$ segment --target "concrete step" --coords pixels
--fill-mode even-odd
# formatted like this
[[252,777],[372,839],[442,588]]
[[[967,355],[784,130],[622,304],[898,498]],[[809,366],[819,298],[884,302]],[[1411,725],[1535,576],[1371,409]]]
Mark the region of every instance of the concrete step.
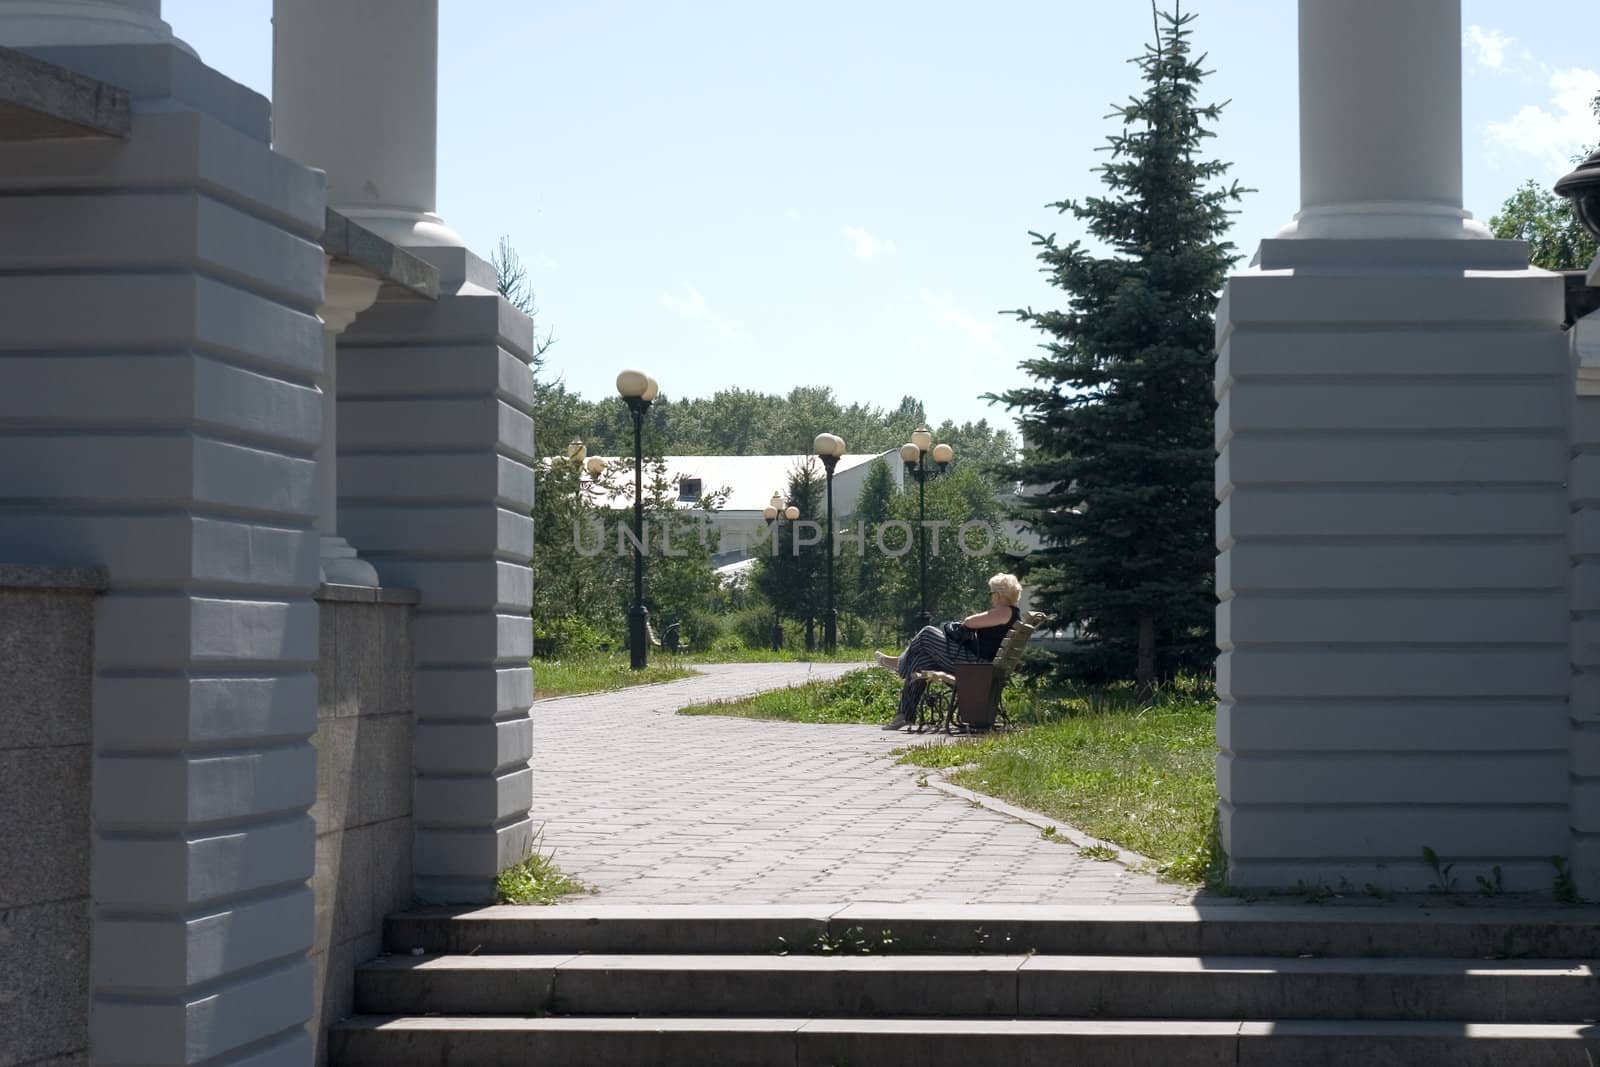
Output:
[[506,955],[386,956],[357,970],[356,1011],[373,1014],[608,1015],[754,1017],[787,1014],[821,1017],[1067,1018],[1176,1019],[1471,1020],[1475,1022],[1576,1022],[1600,1018],[1600,977],[1585,963],[1549,961],[1470,961],[1450,959],[1363,959],[1003,955],[778,956],[774,955],[577,955]]
[[924,1020],[468,1017],[443,1015],[423,1017],[357,1016],[331,1030],[331,1060],[343,1067],[506,1067],[625,1064],[635,1067],[758,1067],[834,1067],[869,1064],[873,1067],[937,1067],[1000,1063],[1013,1067],[1235,1067],[1586,1067],[1593,1042],[1586,1027],[1567,1025],[1367,1022],[1254,1022],[1059,1020]]
[[1058,955],[1262,956],[1600,959],[1600,908],[1505,909],[1465,907],[1447,899],[1437,905],[1368,907],[1209,903],[1190,906],[910,905],[769,906],[670,906],[570,905],[423,910],[390,917],[385,938],[391,951],[404,954],[417,947],[429,953],[693,953],[752,954],[814,951],[820,941],[838,945],[865,942],[875,953],[1036,953]]

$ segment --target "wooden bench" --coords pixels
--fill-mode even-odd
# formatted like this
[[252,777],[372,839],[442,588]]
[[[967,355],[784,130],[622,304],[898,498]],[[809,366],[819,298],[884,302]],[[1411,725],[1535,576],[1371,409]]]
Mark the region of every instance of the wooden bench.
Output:
[[987,663],[957,664],[948,671],[918,671],[910,676],[925,685],[918,703],[913,727],[916,733],[938,728],[947,733],[985,731],[1010,725],[1002,701],[1005,686],[1020,664],[1030,638],[1047,616],[1039,612],[1028,612],[1014,623],[1006,635],[993,661]]

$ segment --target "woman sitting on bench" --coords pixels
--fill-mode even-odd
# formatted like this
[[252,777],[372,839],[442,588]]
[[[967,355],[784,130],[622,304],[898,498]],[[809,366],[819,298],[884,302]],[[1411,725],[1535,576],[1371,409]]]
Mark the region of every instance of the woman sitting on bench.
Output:
[[1013,574],[1001,573],[989,578],[991,605],[988,610],[968,617],[958,623],[946,623],[943,628],[926,625],[913,639],[904,653],[896,657],[875,653],[876,665],[896,672],[904,681],[896,716],[883,730],[899,730],[911,724],[925,684],[911,677],[916,671],[947,670],[955,664],[988,662],[993,660],[1010,628],[1018,619],[1021,584]]

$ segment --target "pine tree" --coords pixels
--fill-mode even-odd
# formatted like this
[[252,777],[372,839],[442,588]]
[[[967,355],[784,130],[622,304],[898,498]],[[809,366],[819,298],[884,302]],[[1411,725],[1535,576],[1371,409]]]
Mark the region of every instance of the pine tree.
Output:
[[1035,383],[998,397],[1019,416],[1026,448],[1013,474],[1027,489],[1019,514],[1046,543],[1030,558],[1030,580],[1044,609],[1079,627],[1093,656],[1078,660],[1079,671],[1096,661],[1104,671],[1133,676],[1145,692],[1161,673],[1210,659],[1213,610],[1213,422],[1214,307],[1227,272],[1239,257],[1225,238],[1232,206],[1245,191],[1235,182],[1219,184],[1231,165],[1201,158],[1201,149],[1223,107],[1195,102],[1205,72],[1190,52],[1190,15],[1156,12],[1156,41],[1135,61],[1146,83],[1142,95],[1113,110],[1121,126],[1108,140],[1109,161],[1097,169],[1107,194],[1049,205],[1075,217],[1110,254],[1100,256],[1079,241],[1059,246],[1054,235],[1032,234],[1044,272],[1067,296],[1066,310],[1013,312],[1048,336],[1043,355],[1022,364]]
[[874,642],[881,626],[895,620],[896,615],[886,587],[891,562],[877,549],[873,539],[885,521],[891,517],[897,491],[888,463],[881,458],[873,461],[863,481],[853,508],[850,524],[851,540],[845,542],[841,557],[851,561],[852,581],[846,588],[852,589],[849,601],[854,612],[874,624]]
[[[807,458],[790,472],[786,503],[800,510],[796,521],[782,520],[772,532],[776,543],[761,550],[756,556],[753,580],[755,588],[781,617],[805,623],[809,634],[814,634],[816,621],[824,609],[824,587],[825,547],[820,537],[810,541],[821,528],[823,521],[823,476],[817,461]],[[808,524],[804,532],[800,527],[801,523]]]

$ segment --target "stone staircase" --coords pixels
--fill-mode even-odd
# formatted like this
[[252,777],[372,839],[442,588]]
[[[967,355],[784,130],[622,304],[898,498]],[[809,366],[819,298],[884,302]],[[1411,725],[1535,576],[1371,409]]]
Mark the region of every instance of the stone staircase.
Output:
[[1406,1067],[1492,1065],[1590,1067],[1600,1044],[1600,910],[1221,905],[1188,908],[891,905],[718,907],[568,906],[410,912],[388,919],[388,954],[358,970],[355,1016],[331,1031],[332,1062],[339,1067],[513,1067],[576,1064],[863,1067],[967,1065],[1228,1065]]

